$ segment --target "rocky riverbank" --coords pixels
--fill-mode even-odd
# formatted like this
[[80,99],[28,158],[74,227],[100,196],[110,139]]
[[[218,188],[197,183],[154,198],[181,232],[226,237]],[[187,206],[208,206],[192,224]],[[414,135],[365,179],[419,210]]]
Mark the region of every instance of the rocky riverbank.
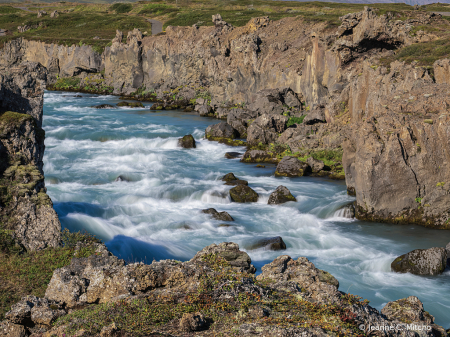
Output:
[[240,250],[237,244],[224,242],[218,245],[213,244],[201,250],[189,261],[162,260],[148,265],[140,263],[126,264],[108,252],[105,246],[98,244],[94,255],[87,258],[74,258],[68,266],[55,270],[43,299],[30,296],[13,306],[1,323],[0,336],[68,336],[171,336],[190,335],[213,336],[219,334],[230,336],[363,336],[367,335],[388,336],[447,336],[447,331],[433,323],[434,317],[424,310],[422,303],[415,296],[389,303],[379,312],[359,297],[338,291],[339,282],[330,274],[315,267],[308,259],[301,257],[295,260],[286,255],[280,256],[270,263],[262,267],[262,273],[255,277],[255,270],[248,255]]
[[195,110],[202,116],[216,117],[227,122],[206,132],[206,138],[234,145],[249,145],[249,150],[241,161],[279,163],[285,156],[296,157],[300,166],[306,164],[309,168],[302,173],[346,180],[349,192],[356,195],[356,217],[366,220],[401,223],[415,223],[434,228],[449,228],[450,215],[446,206],[449,198],[447,160],[450,152],[446,131],[448,127],[447,96],[449,79],[447,59],[437,60],[432,67],[421,67],[414,63],[410,65],[395,61],[395,49],[439,39],[438,28],[433,30],[419,29],[427,25],[440,28],[449,24],[439,16],[419,11],[411,12],[406,20],[400,22],[393,13],[379,15],[369,7],[360,12],[343,16],[339,28],[293,18],[271,21],[268,17],[254,18],[244,27],[233,27],[217,15],[213,16],[214,27],[167,27],[165,34],[145,38],[138,29],[128,32],[126,43],[122,42],[123,33],[119,32],[101,56],[87,46],[66,47],[19,39],[6,44],[0,53],[0,63],[8,67],[25,60],[39,62],[49,69],[50,89],[118,94],[128,98],[155,101],[152,110],[177,109]]
[[6,236],[11,236],[22,249],[29,251],[51,247],[59,247],[61,227],[57,215],[52,206],[52,202],[47,195],[44,182],[43,167],[44,143],[45,133],[42,128],[43,92],[45,88],[47,71],[41,64],[26,62],[16,66],[7,68],[0,68],[0,231]]

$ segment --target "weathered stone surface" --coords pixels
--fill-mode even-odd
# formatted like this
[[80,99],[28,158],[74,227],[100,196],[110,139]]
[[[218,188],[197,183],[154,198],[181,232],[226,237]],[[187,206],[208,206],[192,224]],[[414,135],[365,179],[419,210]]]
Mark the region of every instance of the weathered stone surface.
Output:
[[304,163],[300,161],[295,157],[289,156],[284,156],[278,164],[275,173],[276,176],[280,176],[295,177],[307,175],[312,171],[308,164]]
[[279,204],[284,203],[290,201],[297,201],[295,197],[293,196],[289,190],[289,189],[284,186],[281,185],[277,187],[277,188],[269,197],[268,204]]
[[222,181],[229,182],[234,181],[239,179],[231,172],[227,174],[221,178]]
[[43,94],[46,78],[46,71],[41,65],[29,61],[7,69],[0,68],[0,159],[0,178],[4,178],[6,186],[0,189],[0,203],[4,203],[0,210],[0,216],[4,223],[5,228],[13,231],[15,240],[28,250],[34,250],[59,246],[61,229],[58,217],[52,207],[52,203],[46,192],[43,174],[44,132],[41,128],[42,120]]
[[262,239],[257,242],[250,247],[250,249],[254,249],[263,248],[269,250],[277,251],[280,250],[284,250],[286,249],[286,245],[283,240],[280,236],[275,237]]
[[255,120],[247,130],[247,142],[250,144],[256,144],[260,143],[267,144],[274,142],[278,137],[278,135],[286,130],[286,124],[288,120],[288,117],[281,115],[271,115],[265,114],[255,119]]
[[191,135],[186,135],[181,138],[178,139],[178,145],[184,148],[196,148],[196,143],[194,137]]
[[57,10],[54,10],[50,15],[51,18],[55,18],[59,17],[59,14]]
[[217,124],[211,125],[206,128],[205,133],[206,138],[210,139],[211,138],[227,138],[234,139],[238,137],[239,137],[239,132],[236,130],[231,126],[225,122],[222,122]]
[[240,184],[230,190],[230,195],[231,199],[235,202],[243,203],[250,202],[255,202],[257,201],[259,197],[257,193],[254,190],[247,186],[242,184]]
[[201,313],[184,313],[180,321],[180,327],[182,331],[189,332],[205,330],[207,327],[207,322],[204,317]]
[[242,159],[240,160],[243,162],[256,163],[263,162],[267,162],[271,163],[276,161],[276,158],[274,158],[273,154],[268,153],[267,151],[259,150],[250,150],[246,151]]
[[0,321],[0,337],[25,337],[28,335],[24,327],[24,326],[12,323],[5,320],[6,321]]
[[337,302],[339,298],[339,294],[338,290],[339,284],[337,280],[330,274],[317,268],[305,257],[301,257],[295,260],[286,255],[278,256],[273,262],[262,267],[262,273],[256,277],[259,280],[270,279],[276,282],[273,286],[281,288],[285,287],[289,287],[289,283],[294,283],[297,287],[302,289],[302,294],[312,298],[317,301],[326,303],[333,302]]
[[32,327],[36,325],[39,326],[50,327],[51,325],[57,318],[66,314],[66,312],[58,301],[54,301],[44,298],[40,298],[33,296],[28,296],[12,306],[10,311],[5,314],[5,318],[12,323]]
[[317,107],[306,115],[304,119],[303,118],[303,123],[306,125],[311,125],[319,123],[326,123],[326,118],[325,113],[323,105],[322,107]]
[[445,248],[436,247],[428,249],[420,249],[414,250],[397,258],[392,262],[391,267],[393,271],[404,273],[409,272],[418,275],[436,275],[440,274],[445,270],[447,263],[447,252]]
[[204,248],[195,255],[190,261],[191,262],[199,261],[203,257],[211,254],[215,254],[225,259],[232,266],[240,270],[246,271],[250,273],[255,273],[256,269],[251,263],[251,260],[248,254],[239,250],[239,245],[235,243],[229,242],[223,242],[218,245],[214,244],[208,246]]
[[208,209],[202,210],[202,213],[211,214],[214,219],[224,221],[234,221],[234,220],[227,212],[223,211],[224,212],[219,212],[215,209],[214,208],[210,208]]
[[307,163],[311,168],[313,173],[317,173],[323,170],[324,166],[325,166],[323,162],[320,160],[315,159],[312,157],[308,157],[307,159]]
[[410,297],[390,302],[385,305],[381,311],[381,313],[391,320],[397,320],[404,323],[409,323],[413,322],[418,323],[425,325],[431,325],[434,321],[434,317],[424,310],[422,302],[418,298],[414,296],[410,296]]

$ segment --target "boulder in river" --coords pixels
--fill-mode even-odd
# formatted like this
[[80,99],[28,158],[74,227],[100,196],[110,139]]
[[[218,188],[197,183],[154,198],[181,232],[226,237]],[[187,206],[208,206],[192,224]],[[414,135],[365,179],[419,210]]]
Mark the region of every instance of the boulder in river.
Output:
[[240,184],[233,188],[229,191],[231,199],[235,202],[245,203],[248,202],[255,202],[257,201],[259,197],[257,193],[252,189],[249,187],[245,185]]
[[417,249],[398,257],[390,264],[393,271],[401,273],[405,273],[409,272],[416,275],[439,275],[445,270],[447,262],[447,252],[445,248],[439,247],[435,247],[428,249]]
[[249,150],[247,151],[246,151],[242,159],[240,160],[243,162],[250,163],[254,163],[265,162],[272,163],[276,162],[276,158],[273,157],[275,156],[267,151],[261,150]]
[[115,180],[115,182],[121,182],[123,181],[128,182],[131,180],[127,177],[122,175],[119,175]]
[[241,156],[241,153],[237,152],[226,152],[225,154],[225,158],[229,159],[233,159],[238,158]]
[[231,186],[238,185],[248,185],[248,181],[239,179],[232,173],[228,173],[220,180],[225,181],[225,185],[233,185]]
[[295,197],[293,196],[289,190],[289,189],[284,186],[280,185],[275,191],[271,193],[270,198],[269,196],[268,204],[279,204],[284,203],[290,201],[297,201]]
[[278,164],[276,169],[275,176],[297,177],[307,175],[311,172],[311,167],[307,164],[300,161],[295,157],[291,156],[284,156]]
[[450,266],[450,242],[446,245],[447,257],[447,265]]
[[210,209],[206,209],[202,210],[202,213],[210,214],[215,219],[223,221],[234,221],[234,220],[230,215],[230,214],[224,211],[222,212],[218,212],[216,209],[212,208],[208,208]]
[[102,104],[100,105],[92,106],[92,108],[101,109],[110,109],[115,107],[109,104]]
[[193,136],[189,134],[190,135],[186,135],[181,138],[178,139],[178,145],[184,148],[196,148],[196,144],[195,140]]
[[141,108],[145,107],[144,106],[141,102],[123,102],[125,101],[117,103],[117,106],[122,107]]
[[276,236],[278,237],[265,238],[260,240],[251,246],[250,249],[254,249],[263,248],[267,250],[277,251],[280,250],[284,250],[286,249],[286,245],[283,240],[280,236]]

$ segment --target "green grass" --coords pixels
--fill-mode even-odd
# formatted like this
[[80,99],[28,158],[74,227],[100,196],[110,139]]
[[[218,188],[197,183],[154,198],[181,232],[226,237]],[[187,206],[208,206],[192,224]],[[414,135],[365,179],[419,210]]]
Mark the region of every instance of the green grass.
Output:
[[171,13],[175,13],[179,11],[179,9],[172,6],[161,3],[162,4],[156,3],[154,4],[149,4],[144,7],[139,13],[139,14],[150,15],[159,16]]
[[287,127],[289,127],[295,124],[299,124],[303,123],[303,121],[306,116],[307,115],[304,115],[300,117],[290,117],[287,123]]
[[115,11],[118,14],[127,13],[131,11],[133,7],[132,4],[118,3],[116,3],[109,8],[111,11]]
[[9,6],[0,6],[0,14],[9,14],[14,13],[23,12],[23,10]]
[[[58,18],[50,18],[48,15],[38,19],[35,14],[27,14],[23,15],[13,14],[0,15],[0,27],[11,31],[15,35],[0,37],[0,47],[7,41],[20,37],[23,37],[29,40],[38,40],[50,43],[56,43],[70,46],[74,44],[77,45],[84,44],[93,46],[96,51],[102,52],[105,47],[115,35],[117,29],[121,30],[125,32],[138,28],[143,32],[147,31],[151,33],[151,24],[143,17],[121,14],[112,14],[84,12],[74,12],[70,13],[61,13]],[[39,24],[40,22],[44,23],[42,27],[19,34],[17,31],[17,26],[25,24],[30,26]],[[101,38],[98,40],[94,40],[95,35]]]
[[16,253],[21,250],[16,247],[14,242],[6,231],[0,229],[0,272],[0,320],[2,320],[5,313],[10,309],[11,305],[17,302],[23,297],[27,295],[32,295],[40,297],[44,297],[45,291],[55,269],[60,268],[69,264],[74,256],[75,250],[74,248],[77,242],[83,242],[88,245],[79,250],[76,257],[87,257],[94,254],[94,248],[88,244],[99,241],[88,234],[63,232],[63,239],[64,247],[58,248],[50,248],[35,252],[27,252],[20,254]]

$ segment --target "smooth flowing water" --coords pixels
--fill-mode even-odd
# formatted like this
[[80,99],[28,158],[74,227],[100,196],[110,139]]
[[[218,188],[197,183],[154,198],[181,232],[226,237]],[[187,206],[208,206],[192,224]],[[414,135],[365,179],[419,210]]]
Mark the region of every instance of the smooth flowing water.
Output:
[[[186,261],[205,246],[226,241],[236,242],[247,251],[257,269],[283,253],[295,258],[304,255],[318,267],[332,273],[340,281],[340,290],[358,295],[370,300],[372,306],[380,309],[389,301],[414,295],[423,301],[426,310],[436,317],[436,323],[450,328],[450,270],[437,277],[424,277],[390,272],[390,264],[395,257],[415,249],[446,245],[450,240],[450,232],[433,230],[415,226],[403,226],[361,222],[344,218],[339,208],[354,200],[346,194],[345,183],[321,178],[304,177],[292,179],[274,177],[275,166],[268,164],[263,168],[224,158],[225,152],[233,151],[244,152],[245,148],[235,148],[202,139],[206,127],[219,121],[192,114],[175,111],[151,112],[147,109],[120,108],[99,110],[89,107],[94,105],[120,102],[115,96],[84,95],[80,99],[70,93],[46,92],[44,108],[44,128],[46,132],[44,166],[47,188],[63,226],[71,231],[86,230],[102,239],[114,254],[129,261],[151,261],[170,258]],[[225,186],[220,178],[229,171],[244,180],[261,196],[257,203],[241,204],[231,202],[227,192],[232,186]],[[287,246],[287,251],[248,250],[257,239],[281,235]],[[279,185],[287,186],[298,201],[275,206],[267,205],[269,195]],[[227,212],[236,220],[228,227],[219,226],[224,222],[214,220],[200,210],[211,207]],[[197,149],[182,149],[177,146],[177,138],[191,133],[197,142]],[[119,175],[126,179],[115,181]]]

